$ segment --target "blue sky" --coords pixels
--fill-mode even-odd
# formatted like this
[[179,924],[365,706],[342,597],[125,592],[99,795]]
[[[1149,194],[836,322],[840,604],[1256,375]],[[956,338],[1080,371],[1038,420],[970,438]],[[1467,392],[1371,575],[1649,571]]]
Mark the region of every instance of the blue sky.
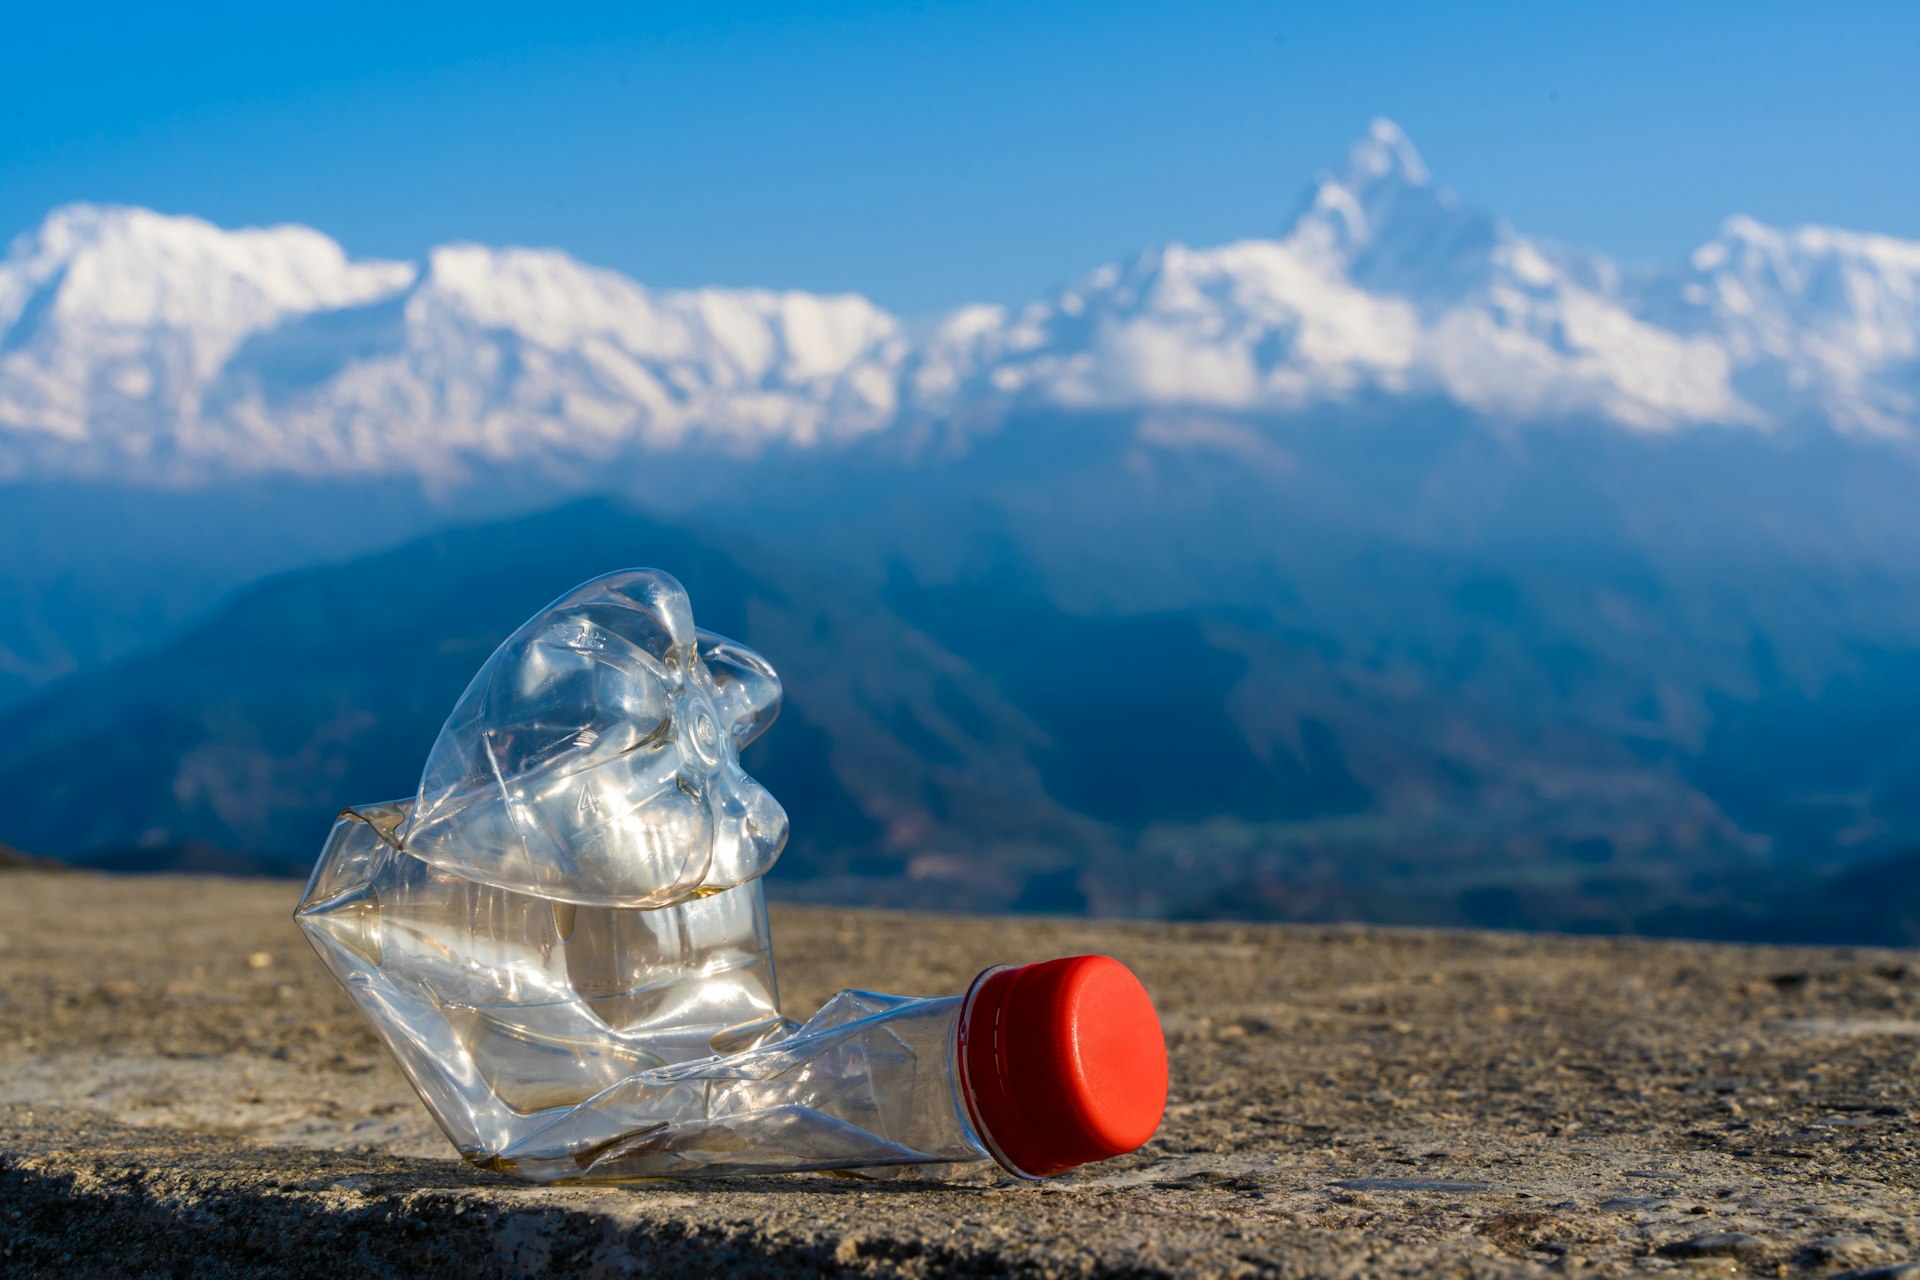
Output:
[[1334,163],[1375,114],[1401,122],[1441,181],[1533,233],[1644,261],[1677,259],[1734,211],[1777,223],[1822,222],[1920,237],[1920,4],[1893,4],[1043,4],[608,7],[553,5],[91,6],[16,0],[0,55],[0,237],[33,225],[51,205],[78,199],[137,203],[236,224],[299,220],[330,232],[357,254],[408,257],[449,239],[557,246],[657,285],[719,283],[858,290],[911,315],[971,300],[1018,301],[1149,243],[1214,243],[1278,230],[1314,174]]

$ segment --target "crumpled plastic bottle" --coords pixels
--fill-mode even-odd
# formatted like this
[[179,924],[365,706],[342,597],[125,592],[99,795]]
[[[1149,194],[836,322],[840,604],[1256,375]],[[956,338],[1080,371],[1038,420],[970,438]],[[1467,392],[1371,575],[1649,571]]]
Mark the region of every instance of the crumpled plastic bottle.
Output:
[[782,689],[770,664],[741,645],[696,629],[685,590],[665,572],[634,569],[596,579],[565,595],[507,638],[468,686],[434,744],[414,799],[344,810],[333,828],[295,917],[462,1155],[478,1166],[544,1182],[845,1169],[878,1175],[991,1160],[1020,1177],[1042,1177],[1138,1148],[1154,1134],[1165,1106],[1168,1067],[1159,1023],[1142,984],[1117,960],[1089,955],[987,970],[965,994],[925,999],[843,990],[803,1024],[782,1017],[761,880],[786,840],[786,813],[741,767],[738,752],[776,718]]

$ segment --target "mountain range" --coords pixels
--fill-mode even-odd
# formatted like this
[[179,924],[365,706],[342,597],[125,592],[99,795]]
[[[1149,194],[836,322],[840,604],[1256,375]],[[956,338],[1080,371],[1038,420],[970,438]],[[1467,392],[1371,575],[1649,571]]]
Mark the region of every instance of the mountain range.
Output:
[[0,272],[0,838],[32,853],[126,869],[292,870],[308,860],[337,806],[407,794],[441,717],[493,643],[573,582],[628,564],[664,567],[688,584],[699,621],[767,653],[788,682],[788,711],[746,760],[793,816],[784,893],[908,906],[1326,919],[1840,938],[1858,885],[1876,885],[1882,941],[1920,935],[1909,884],[1920,840],[1920,244],[1733,218],[1679,268],[1644,271],[1530,239],[1437,186],[1400,130],[1377,121],[1274,239],[1151,251],[1034,302],[907,322],[857,297],[724,289],[657,291],[550,251],[449,246],[416,263],[360,262],[306,228],[231,231],[139,210],[69,205],[17,241]]
[[[1394,619],[1298,621],[1241,605],[1070,613],[1009,549],[947,580],[897,564],[878,590],[732,532],[695,530],[616,502],[591,498],[523,518],[450,528],[383,552],[275,576],[241,591],[170,640],[59,682],[0,717],[0,787],[10,839],[28,849],[113,868],[298,872],[341,802],[409,794],[443,716],[478,663],[553,587],[611,563],[664,562],[685,578],[702,622],[779,654],[789,696],[781,720],[745,761],[789,808],[795,833],[777,880],[787,896],[925,907],[1375,919],[1609,929],[1657,927],[1665,912],[1716,929],[1729,909],[1755,910],[1738,887],[1804,881],[1807,858],[1771,858],[1754,841],[1811,831],[1816,846],[1862,814],[1789,790],[1771,814],[1742,803],[1777,783],[1793,740],[1750,762],[1714,743],[1621,741],[1619,683],[1636,679],[1643,656],[1610,635],[1577,647],[1545,615],[1567,608],[1539,578],[1502,577],[1448,555],[1322,545],[1315,552],[1370,593],[1395,596]],[[1912,739],[1827,767],[1844,786],[1885,792],[1873,809],[1920,815],[1920,753]],[[1672,736],[1674,727],[1632,707],[1642,734]],[[1920,679],[1878,683],[1913,704]],[[1544,655],[1526,651],[1542,634],[1559,637]],[[1814,733],[1803,755],[1833,754]]]
[[1678,268],[1640,271],[1531,239],[1437,186],[1402,131],[1383,119],[1316,185],[1283,235],[1201,250],[1173,244],[1097,270],[1050,297],[1020,307],[969,306],[915,326],[858,296],[738,289],[655,290],[552,250],[444,245],[417,262],[355,261],[322,233],[299,226],[236,230],[135,208],[67,205],[15,240],[0,270],[0,476],[191,481],[267,472],[314,476],[407,474],[455,484],[477,467],[530,464],[573,478],[620,456],[687,446],[749,456],[777,447],[815,449],[882,434],[911,441],[989,427],[1018,412],[1202,408],[1226,413],[1294,413],[1363,396],[1444,401],[1494,422],[1596,421],[1643,433],[1706,426],[1776,429],[1810,421],[1846,433],[1907,437],[1920,393],[1920,244],[1824,228],[1775,229],[1735,216]]

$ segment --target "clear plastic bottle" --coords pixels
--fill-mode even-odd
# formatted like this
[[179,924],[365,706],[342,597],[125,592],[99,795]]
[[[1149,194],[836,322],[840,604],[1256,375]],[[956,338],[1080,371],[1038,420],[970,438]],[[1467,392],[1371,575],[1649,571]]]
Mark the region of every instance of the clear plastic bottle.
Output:
[[740,646],[695,631],[683,589],[663,573],[635,571],[597,580],[562,598],[503,644],[463,696],[430,756],[417,799],[342,812],[295,916],[460,1152],[474,1164],[544,1182],[836,1169],[879,1171],[993,1160],[1020,1176],[1041,1177],[1141,1146],[1157,1127],[1167,1090],[1164,1044],[1149,998],[1131,972],[1107,957],[1077,957],[985,972],[965,995],[917,999],[845,990],[802,1024],[782,1017],[760,876],[784,842],[785,813],[739,769],[737,749],[774,719],[780,689],[769,665]]

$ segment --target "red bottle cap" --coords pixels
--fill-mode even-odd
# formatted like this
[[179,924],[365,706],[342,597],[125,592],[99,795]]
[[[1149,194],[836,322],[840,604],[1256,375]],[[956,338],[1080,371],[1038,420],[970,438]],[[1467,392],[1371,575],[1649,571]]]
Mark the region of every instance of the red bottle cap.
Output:
[[975,982],[960,1016],[957,1047],[963,1089],[976,1127],[999,1162],[1017,1175],[1043,1177],[1134,1150],[1152,1137],[1164,1113],[1169,1078],[1164,1038],[1148,993],[1129,969],[1111,957],[1088,955],[985,971]]

